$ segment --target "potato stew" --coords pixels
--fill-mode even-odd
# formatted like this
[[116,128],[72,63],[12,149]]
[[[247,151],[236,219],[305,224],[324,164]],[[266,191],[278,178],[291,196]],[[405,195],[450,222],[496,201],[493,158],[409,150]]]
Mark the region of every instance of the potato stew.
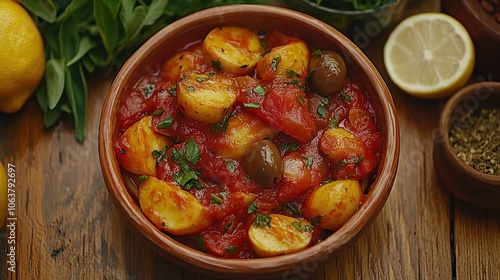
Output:
[[334,50],[313,49],[301,39],[275,30],[257,31],[240,27],[229,26],[212,29],[202,40],[185,47],[163,63],[159,71],[144,76],[122,97],[117,117],[118,133],[115,143],[115,153],[121,168],[133,177],[138,188],[137,200],[144,215],[159,229],[186,244],[213,255],[230,258],[249,258],[274,256],[296,252],[323,240],[351,217],[362,203],[368,190],[363,190],[361,182],[369,178],[378,165],[381,143],[373,109],[362,86],[348,74],[344,58]]

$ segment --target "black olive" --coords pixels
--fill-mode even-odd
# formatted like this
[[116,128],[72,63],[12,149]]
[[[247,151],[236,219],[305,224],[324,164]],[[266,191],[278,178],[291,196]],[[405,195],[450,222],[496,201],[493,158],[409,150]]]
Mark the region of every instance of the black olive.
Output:
[[282,158],[276,145],[272,142],[268,140],[260,140],[252,145],[243,157],[243,166],[250,177],[258,184],[263,187],[271,187],[281,180],[283,173]]
[[342,89],[346,77],[347,71],[345,63],[341,56],[337,52],[330,50],[322,50],[320,55],[313,55],[310,60],[309,65],[309,70],[311,73],[309,79],[309,85],[312,90],[322,96],[328,96]]

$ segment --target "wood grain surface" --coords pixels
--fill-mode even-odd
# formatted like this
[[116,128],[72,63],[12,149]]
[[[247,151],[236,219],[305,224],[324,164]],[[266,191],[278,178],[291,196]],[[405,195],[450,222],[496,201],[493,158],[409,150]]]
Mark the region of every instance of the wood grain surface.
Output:
[[[194,279],[205,280],[212,279],[170,263],[155,253],[127,227],[110,200],[101,173],[98,157],[98,124],[102,104],[113,77],[89,77],[89,108],[86,140],[80,144],[75,140],[69,119],[64,120],[50,130],[43,129],[43,115],[33,97],[20,112],[10,115],[0,114],[0,159],[3,163],[15,165],[16,183],[16,225],[15,236],[16,272],[7,272],[9,247],[8,238],[12,233],[5,225],[0,231],[0,279]],[[439,115],[445,100],[420,100],[400,92],[390,81],[383,67],[382,54],[383,45],[392,27],[369,40],[362,48],[378,68],[393,93],[401,128],[401,153],[399,169],[393,190],[383,211],[365,233],[352,247],[319,265],[311,264],[302,267],[299,273],[288,279],[500,279],[500,214],[476,209],[452,198],[445,192],[436,178],[432,160],[433,135],[437,128]],[[428,11],[439,11],[439,1],[427,0],[409,0],[405,16]]]

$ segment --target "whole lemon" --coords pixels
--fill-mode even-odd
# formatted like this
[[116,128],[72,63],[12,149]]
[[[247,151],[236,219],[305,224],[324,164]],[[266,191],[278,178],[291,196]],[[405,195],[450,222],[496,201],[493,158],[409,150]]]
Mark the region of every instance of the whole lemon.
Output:
[[40,82],[43,76],[45,68],[45,62],[44,47],[42,37],[35,23],[30,15],[21,5],[14,1],[10,0],[0,0],[0,89],[0,112],[11,113],[18,111],[32,94]]
[[7,207],[8,203],[7,198],[7,178],[5,170],[3,166],[2,162],[0,162],[0,228],[2,228],[7,216]]

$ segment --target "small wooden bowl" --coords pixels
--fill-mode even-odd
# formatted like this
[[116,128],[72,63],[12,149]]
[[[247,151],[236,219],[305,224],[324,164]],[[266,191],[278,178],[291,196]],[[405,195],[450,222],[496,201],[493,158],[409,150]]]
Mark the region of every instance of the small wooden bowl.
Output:
[[[438,178],[443,186],[447,191],[458,199],[480,208],[494,210],[500,210],[500,175],[492,175],[480,172],[465,163],[459,158],[451,145],[449,137],[449,132],[453,121],[457,120],[466,111],[470,110],[475,111],[482,108],[496,108],[500,109],[500,82],[479,82],[465,87],[448,100],[441,114],[439,125],[439,135],[434,144],[433,161]],[[500,131],[491,131],[491,133],[500,133]]]
[[[151,38],[130,57],[117,75],[109,90],[103,106],[99,130],[99,153],[102,172],[111,198],[118,210],[125,218],[129,226],[158,252],[171,261],[188,269],[216,277],[257,279],[273,277],[286,277],[295,273],[308,273],[311,267],[315,267],[331,255],[339,252],[346,248],[356,240],[377,216],[384,206],[394,183],[399,157],[399,128],[393,101],[387,86],[375,67],[359,48],[338,31],[325,23],[299,12],[273,6],[255,5],[232,5],[208,9],[191,15],[170,24]],[[213,256],[194,249],[179,242],[169,235],[157,229],[143,214],[133,195],[128,189],[112,147],[117,136],[116,114],[121,95],[132,88],[141,76],[147,73],[154,73],[163,62],[187,44],[202,39],[212,28],[233,25],[251,28],[255,30],[274,28],[298,36],[316,48],[336,50],[344,56],[348,66],[348,73],[352,73],[368,92],[368,97],[375,111],[382,140],[382,148],[379,166],[370,183],[366,200],[354,215],[338,230],[321,242],[297,253],[269,258],[243,259],[226,259]]]

